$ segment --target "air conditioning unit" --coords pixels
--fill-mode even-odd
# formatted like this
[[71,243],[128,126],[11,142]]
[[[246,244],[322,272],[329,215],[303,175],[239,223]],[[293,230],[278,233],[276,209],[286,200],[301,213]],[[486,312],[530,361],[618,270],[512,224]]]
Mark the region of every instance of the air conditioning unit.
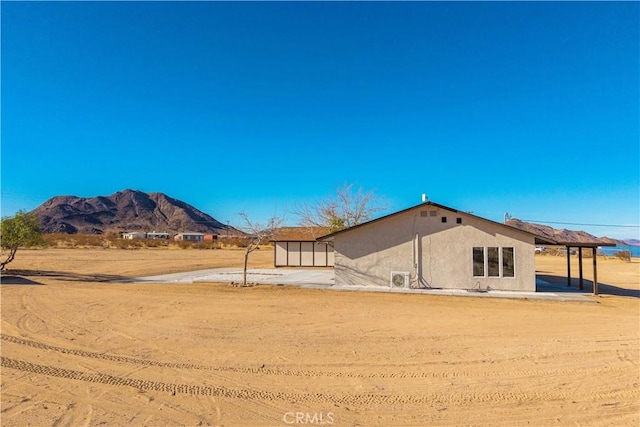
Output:
[[410,273],[403,271],[392,271],[390,277],[390,288],[409,288],[410,284]]

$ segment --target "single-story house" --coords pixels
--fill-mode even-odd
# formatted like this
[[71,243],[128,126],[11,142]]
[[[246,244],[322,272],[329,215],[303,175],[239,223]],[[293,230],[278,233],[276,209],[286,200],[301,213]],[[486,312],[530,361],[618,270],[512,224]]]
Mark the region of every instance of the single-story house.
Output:
[[123,233],[122,234],[122,238],[125,239],[131,240],[136,239],[145,239],[147,236],[145,232],[125,232]]
[[340,231],[319,238],[318,241],[330,244],[334,249],[335,285],[383,286],[388,287],[531,291],[536,291],[534,255],[536,244],[556,244],[553,240],[471,214],[431,202],[425,202],[404,210]]
[[205,241],[213,241],[218,240],[218,234],[205,234],[203,238],[204,238]]
[[179,233],[174,236],[174,240],[182,241],[197,242],[202,242],[204,239],[204,233],[194,232],[181,232],[183,233]]
[[316,239],[329,233],[329,229],[321,227],[281,227],[275,232],[271,241],[275,244],[274,259],[274,267],[329,267],[334,265],[334,254],[333,247],[326,242],[322,242],[316,241]]

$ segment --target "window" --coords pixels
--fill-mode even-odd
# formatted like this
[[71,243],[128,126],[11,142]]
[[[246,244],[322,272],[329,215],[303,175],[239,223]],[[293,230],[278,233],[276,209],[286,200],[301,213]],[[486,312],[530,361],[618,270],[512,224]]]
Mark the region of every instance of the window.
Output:
[[462,223],[462,219],[463,218],[460,217],[456,218],[456,222],[457,224],[461,224]]
[[506,247],[502,249],[502,266],[503,274],[502,272],[503,277],[515,277],[514,258],[514,247]]
[[515,253],[513,247],[473,247],[473,277],[515,277]]
[[444,215],[441,219],[442,223],[446,223],[447,221],[447,217],[445,216]]
[[473,247],[473,276],[478,277],[484,277],[484,247]]
[[499,277],[500,275],[499,252],[499,248],[495,247],[488,247],[487,250],[488,277]]

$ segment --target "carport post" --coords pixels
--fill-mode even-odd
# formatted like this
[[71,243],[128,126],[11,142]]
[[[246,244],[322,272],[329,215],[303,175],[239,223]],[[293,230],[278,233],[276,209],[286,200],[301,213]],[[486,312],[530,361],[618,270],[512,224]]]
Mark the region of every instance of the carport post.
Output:
[[583,261],[582,246],[578,246],[579,262],[579,289],[583,291]]
[[598,290],[597,271],[597,262],[596,257],[597,251],[597,247],[593,247],[592,249],[593,253],[593,293],[594,295],[598,295]]
[[571,287],[571,273],[570,254],[570,246],[566,246],[567,262],[567,286]]

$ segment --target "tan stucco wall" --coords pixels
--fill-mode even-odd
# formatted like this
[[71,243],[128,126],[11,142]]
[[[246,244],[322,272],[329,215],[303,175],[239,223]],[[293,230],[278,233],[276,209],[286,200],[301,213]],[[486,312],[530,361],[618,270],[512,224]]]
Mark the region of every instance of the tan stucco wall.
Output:
[[[375,222],[335,236],[335,284],[342,285],[389,286],[391,271],[406,271],[411,273],[411,286],[451,289],[483,289],[535,291],[534,239],[532,235],[462,213],[458,213],[428,205]],[[515,252],[515,277],[473,277],[473,247],[513,247]],[[456,218],[462,218],[462,224],[456,224]],[[429,216],[429,211],[436,211],[435,216]],[[447,216],[447,223],[442,222],[442,216]],[[421,211],[427,211],[427,216],[421,216]]]
[[314,266],[314,256],[313,252],[314,248],[314,242],[301,242],[301,266]]
[[275,258],[274,263],[276,267],[281,266],[287,266],[287,242],[275,242]]

